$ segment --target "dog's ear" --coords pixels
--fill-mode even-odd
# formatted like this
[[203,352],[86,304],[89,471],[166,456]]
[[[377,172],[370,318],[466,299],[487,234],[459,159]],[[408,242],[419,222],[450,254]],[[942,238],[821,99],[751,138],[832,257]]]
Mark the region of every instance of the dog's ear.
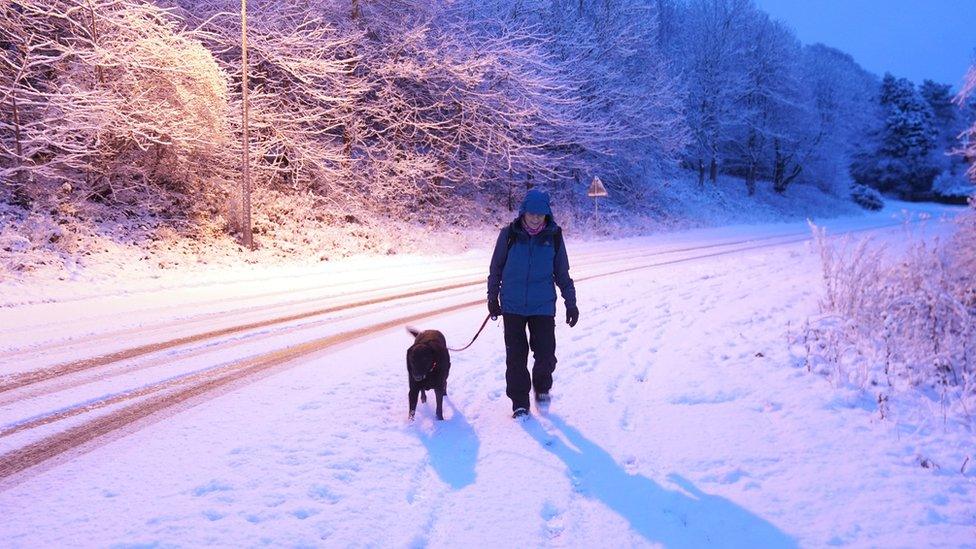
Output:
[[415,338],[419,335],[420,331],[410,326],[406,326],[406,330]]

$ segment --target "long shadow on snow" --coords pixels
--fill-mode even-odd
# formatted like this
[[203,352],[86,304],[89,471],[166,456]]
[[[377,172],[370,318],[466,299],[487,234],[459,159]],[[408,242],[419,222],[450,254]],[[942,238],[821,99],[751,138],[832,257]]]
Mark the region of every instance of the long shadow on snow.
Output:
[[568,468],[567,474],[581,495],[600,501],[629,522],[634,530],[649,541],[677,547],[731,546],[748,547],[798,547],[795,540],[762,518],[724,498],[702,492],[688,480],[675,473],[667,477],[687,493],[666,489],[645,476],[630,474],[623,470],[609,453],[583,436],[557,416],[548,414],[553,426],[566,437],[570,445],[546,430],[538,421],[530,420],[523,424],[524,429],[548,451],[561,459]]
[[430,463],[441,479],[455,489],[460,489],[475,482],[476,474],[475,469],[480,442],[473,428],[459,409],[451,403],[448,407],[445,400],[445,421],[434,421],[434,429],[430,432],[425,432],[418,429],[415,432],[428,451]]

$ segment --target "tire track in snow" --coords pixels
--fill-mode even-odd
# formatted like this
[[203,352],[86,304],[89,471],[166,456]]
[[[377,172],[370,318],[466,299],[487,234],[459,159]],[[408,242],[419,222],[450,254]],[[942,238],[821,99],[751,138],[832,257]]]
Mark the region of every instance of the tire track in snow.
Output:
[[[450,281],[459,279],[470,280],[470,275],[455,275],[445,277],[411,281],[404,283],[342,292],[341,288],[354,283],[345,283],[309,288],[296,289],[192,302],[193,307],[197,308],[227,302],[239,303],[247,300],[328,290],[335,292],[326,295],[281,301],[263,305],[250,306],[209,312],[187,317],[180,317],[148,326],[137,326],[89,335],[82,341],[49,341],[0,352],[0,361],[6,361],[21,356],[67,349],[100,341],[108,341],[158,330],[207,322],[211,323],[224,319],[250,314],[268,312],[304,304],[309,306],[316,303],[324,303],[357,295],[391,291],[404,288],[414,288],[422,283],[444,284]],[[182,303],[164,306],[139,309],[138,313],[161,312],[173,309],[186,309],[187,303]],[[40,325],[26,325],[16,327],[5,332],[11,334],[39,329]],[[72,321],[46,323],[44,327],[58,326],[68,324]],[[85,323],[99,320],[100,316],[87,316],[82,319]],[[109,315],[126,314],[125,312],[113,312]]]
[[468,287],[473,284],[468,281],[432,289],[427,289],[359,301],[351,304],[339,305],[233,326],[130,348],[99,356],[61,364],[54,366],[6,376],[0,382],[0,393],[58,377],[169,349],[235,334],[337,312],[403,299]]
[[[483,303],[479,300],[454,305],[436,310],[412,315],[318,339],[229,364],[216,370],[209,371],[203,378],[184,380],[187,386],[151,396],[142,401],[4,454],[0,456],[0,490],[9,486],[4,481],[64,453],[82,446],[102,436],[121,429],[155,414],[234,383],[281,366],[297,366],[295,359],[418,320],[452,312]],[[153,386],[156,393],[171,388],[171,383]],[[153,392],[147,389],[129,397],[146,396]]]
[[[316,329],[336,320],[328,317],[282,328],[250,333],[239,337],[227,339],[179,350],[131,363],[122,361],[106,364],[102,367],[60,376],[6,391],[0,391],[0,407],[28,399],[40,397],[120,377],[155,368],[165,367],[169,364],[213,353],[218,353],[233,349],[242,345]],[[171,377],[187,376],[212,369],[209,365]],[[361,313],[341,317],[345,321],[376,313],[368,310]],[[74,408],[82,408],[92,404],[89,400]],[[4,431],[0,428],[0,437],[4,436]]]

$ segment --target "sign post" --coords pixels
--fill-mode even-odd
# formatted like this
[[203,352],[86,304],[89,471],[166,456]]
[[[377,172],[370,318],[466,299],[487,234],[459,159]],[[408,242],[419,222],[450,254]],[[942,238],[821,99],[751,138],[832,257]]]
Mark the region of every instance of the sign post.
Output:
[[598,213],[598,199],[601,197],[606,197],[608,194],[602,182],[598,176],[595,176],[592,181],[587,193],[588,196],[594,198],[594,213],[595,217],[599,222]]

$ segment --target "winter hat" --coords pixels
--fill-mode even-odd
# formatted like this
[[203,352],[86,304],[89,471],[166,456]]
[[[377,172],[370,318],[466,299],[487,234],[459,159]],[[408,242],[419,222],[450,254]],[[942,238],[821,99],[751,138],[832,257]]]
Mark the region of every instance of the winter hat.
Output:
[[549,194],[543,191],[535,189],[532,189],[527,192],[520,209],[520,214],[530,213],[551,216],[552,212],[550,206],[550,199]]

